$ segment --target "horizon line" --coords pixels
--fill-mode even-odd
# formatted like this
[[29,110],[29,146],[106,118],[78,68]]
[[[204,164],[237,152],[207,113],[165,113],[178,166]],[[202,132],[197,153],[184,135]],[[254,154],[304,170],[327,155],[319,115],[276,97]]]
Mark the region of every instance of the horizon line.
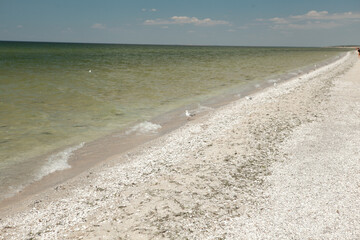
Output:
[[91,42],[82,42],[60,41],[41,41],[33,40],[35,41],[21,40],[0,40],[0,42],[7,42],[30,43],[43,43],[66,44],[83,44],[106,45],[134,45],[157,46],[184,46],[207,47],[283,47],[294,48],[298,47],[307,48],[321,48],[342,47],[349,48],[356,47],[360,46],[360,44],[358,45],[354,44],[350,44],[327,46],[309,46],[287,45],[281,45],[283,46],[277,45],[233,45],[211,44],[181,44],[159,43],[121,43]]

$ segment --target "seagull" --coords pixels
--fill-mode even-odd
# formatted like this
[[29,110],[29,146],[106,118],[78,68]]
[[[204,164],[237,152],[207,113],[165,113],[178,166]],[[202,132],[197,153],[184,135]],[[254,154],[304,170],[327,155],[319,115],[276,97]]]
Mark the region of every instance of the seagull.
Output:
[[90,68],[89,73],[91,73],[92,72]]
[[248,96],[244,97],[247,99],[245,100],[252,100],[252,97]]
[[195,116],[195,114],[194,113],[190,113],[187,109],[185,112],[185,114],[189,121],[189,118]]

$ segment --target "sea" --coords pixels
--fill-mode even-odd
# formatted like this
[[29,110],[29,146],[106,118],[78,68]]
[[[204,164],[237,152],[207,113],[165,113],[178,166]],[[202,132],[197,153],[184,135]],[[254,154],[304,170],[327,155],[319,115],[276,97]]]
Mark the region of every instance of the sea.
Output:
[[40,180],[48,174],[73,167],[67,161],[72,154],[89,143],[118,131],[132,132],[130,126],[145,127],[144,134],[148,130],[153,132],[162,126],[150,122],[153,118],[178,108],[191,105],[206,106],[207,100],[221,96],[236,95],[240,98],[244,96],[242,90],[250,87],[254,89],[296,76],[341,57],[345,50],[336,48],[263,47],[201,46],[142,45],[63,43],[9,42],[1,41],[0,49],[0,200],[14,195],[30,184]]

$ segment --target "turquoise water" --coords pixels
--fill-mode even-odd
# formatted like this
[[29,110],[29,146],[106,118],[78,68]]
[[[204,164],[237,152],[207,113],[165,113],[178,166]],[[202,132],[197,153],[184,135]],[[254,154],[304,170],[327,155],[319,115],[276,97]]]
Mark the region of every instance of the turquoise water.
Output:
[[[39,174],[24,167],[34,165],[37,157],[67,146],[78,146],[83,142],[87,142],[121,129],[134,122],[148,120],[155,116],[184,105],[201,101],[225,92],[230,89],[240,89],[243,85],[274,77],[335,56],[344,50],[324,48],[266,48],[232,47],[180,46],[125,45],[45,43],[0,42],[0,192],[9,192],[28,182],[32,179],[38,179]],[[28,180],[18,179],[19,172]]]

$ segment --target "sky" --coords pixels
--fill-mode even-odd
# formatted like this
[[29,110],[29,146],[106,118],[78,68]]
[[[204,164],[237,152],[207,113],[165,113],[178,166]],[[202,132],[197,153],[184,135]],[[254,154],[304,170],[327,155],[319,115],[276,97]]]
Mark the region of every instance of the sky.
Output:
[[323,46],[346,45],[360,45],[360,0],[8,0],[7,0],[0,0],[0,40],[7,41],[38,41],[61,42],[112,43],[137,44],[166,44],[199,45],[265,46]]

